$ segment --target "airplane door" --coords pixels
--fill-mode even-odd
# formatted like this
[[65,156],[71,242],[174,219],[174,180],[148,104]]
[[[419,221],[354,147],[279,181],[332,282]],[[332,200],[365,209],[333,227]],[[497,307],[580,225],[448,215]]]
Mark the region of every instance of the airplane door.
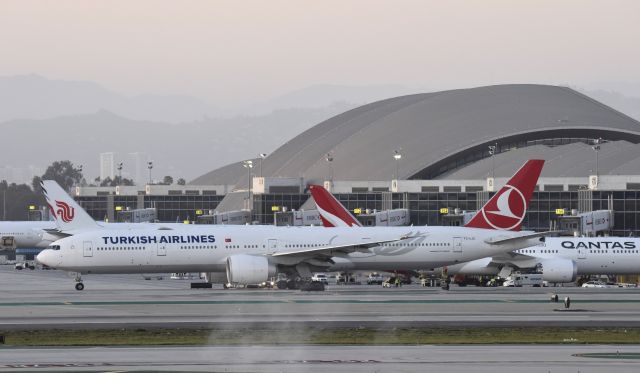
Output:
[[157,249],[157,256],[166,256],[166,245],[164,244],[158,244]]
[[586,259],[586,249],[584,248],[577,248],[578,254],[578,259]]
[[462,239],[459,237],[453,237],[453,252],[457,252],[461,253],[462,251]]
[[92,247],[92,241],[84,241],[83,244],[83,256],[86,257],[92,257],[93,252]]
[[277,250],[277,239],[268,239],[267,246],[267,252],[270,254],[275,253]]

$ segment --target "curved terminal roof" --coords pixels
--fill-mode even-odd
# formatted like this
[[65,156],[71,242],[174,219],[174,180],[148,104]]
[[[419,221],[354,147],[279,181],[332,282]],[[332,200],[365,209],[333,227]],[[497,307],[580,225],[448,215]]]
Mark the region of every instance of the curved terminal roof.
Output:
[[[545,168],[545,176],[560,176],[579,163],[582,157],[595,157],[588,140],[600,137],[609,141],[622,141],[637,154],[640,137],[640,123],[586,96],[566,87],[539,85],[499,85],[404,96],[375,102],[349,111],[324,121],[290,140],[263,160],[263,175],[267,177],[303,177],[307,180],[317,182],[331,178],[338,180],[391,180],[398,169],[399,179],[476,178],[472,167],[465,174],[463,170],[476,162],[478,170],[484,169],[484,174],[476,176],[486,177],[486,162],[490,162],[488,146],[498,143],[496,161],[509,160],[516,155],[541,157],[551,148],[556,160],[567,157],[567,162],[557,167],[558,175],[553,175]],[[618,153],[630,170],[638,168],[631,165],[631,158],[623,152]],[[584,149],[585,155],[570,157],[575,149]],[[397,163],[393,156],[397,149],[403,156]],[[216,180],[217,170],[207,174],[211,181]],[[197,184],[207,184],[205,174]],[[239,180],[227,180],[226,184],[233,184]],[[332,162],[327,162],[327,154],[331,154]],[[609,146],[602,148],[602,156]]]
[[[222,167],[200,176],[188,183],[192,185],[234,185],[241,178],[247,174],[247,170],[243,165],[243,161],[239,161]],[[260,161],[257,159],[253,159],[254,164]]]
[[[437,179],[464,180],[477,180],[489,177],[493,171],[495,177],[509,177],[529,159],[546,159],[542,177],[583,177],[596,174],[596,156],[591,144],[578,142],[559,146],[535,145],[506,151],[496,155],[494,160],[488,157],[461,167],[450,172],[440,175]],[[640,145],[621,140],[602,143],[598,155],[598,175],[640,175]]]

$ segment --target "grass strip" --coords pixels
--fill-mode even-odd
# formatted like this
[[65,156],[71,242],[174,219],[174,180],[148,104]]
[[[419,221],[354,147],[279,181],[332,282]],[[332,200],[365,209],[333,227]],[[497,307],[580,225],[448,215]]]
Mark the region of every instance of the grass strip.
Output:
[[98,346],[173,345],[276,345],[299,344],[326,345],[399,345],[434,344],[623,344],[640,344],[640,328],[459,328],[420,328],[376,329],[362,328],[340,329],[299,328],[278,330],[266,329],[223,330],[217,329],[150,329],[138,328],[132,329],[87,330],[16,330],[0,331],[5,338],[5,346]]

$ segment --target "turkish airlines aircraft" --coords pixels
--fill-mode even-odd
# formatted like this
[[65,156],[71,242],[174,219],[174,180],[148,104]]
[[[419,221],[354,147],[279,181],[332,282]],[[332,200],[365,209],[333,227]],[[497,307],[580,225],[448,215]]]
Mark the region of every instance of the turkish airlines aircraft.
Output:
[[[502,273],[505,277],[515,269],[534,269],[543,275],[543,280],[551,282],[574,282],[578,275],[619,274],[637,274],[640,270],[640,239],[636,238],[605,237],[585,238],[563,237],[547,237],[545,241],[534,246],[495,256],[453,265],[447,267],[447,273],[451,275],[459,274],[468,275],[497,275]],[[312,185],[310,188],[325,227],[346,226],[361,226],[360,222],[332,195],[321,186]],[[480,216],[486,217],[496,213],[489,209],[470,221],[467,226],[479,225],[485,227],[492,224],[484,224],[483,220],[475,220]],[[514,216],[513,212],[505,207],[505,196],[501,202],[497,201],[501,216]]]
[[[309,279],[312,273],[356,266],[365,269],[387,268],[408,269],[437,267],[504,253],[535,244],[544,233],[521,232],[470,227],[376,227],[355,229],[349,228],[250,226],[226,226],[197,225],[165,230],[155,228],[118,230],[100,229],[77,234],[57,241],[38,255],[37,260],[51,267],[79,273],[109,273],[196,272],[226,273],[228,283],[259,284],[280,272]],[[519,227],[544,161],[530,161],[515,174],[510,183],[485,205],[488,216],[499,217],[489,224]],[[500,205],[498,201],[506,192],[509,206]],[[78,274],[76,288],[81,291],[84,287]]]

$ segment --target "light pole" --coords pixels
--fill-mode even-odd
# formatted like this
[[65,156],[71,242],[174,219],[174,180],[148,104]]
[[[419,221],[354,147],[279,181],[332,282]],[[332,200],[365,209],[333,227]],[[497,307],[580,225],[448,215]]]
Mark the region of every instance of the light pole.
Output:
[[598,154],[601,147],[600,148],[600,144],[604,141],[602,141],[603,139],[599,137],[599,138],[594,140],[592,148],[595,152],[596,156],[596,170],[595,168],[596,174],[596,180],[598,180],[599,176],[599,159]]
[[330,170],[330,176],[329,180],[332,185],[333,183],[333,172],[332,163],[334,159],[332,153],[327,153],[325,158],[328,163]]
[[[74,170],[77,171],[80,177],[78,182],[81,182],[82,178],[83,165],[78,165],[78,167]],[[74,179],[74,183],[73,187],[75,187],[77,186]],[[74,192],[75,194],[75,189]]]
[[149,184],[153,183],[152,182],[151,171],[153,167],[153,162],[151,161],[149,161],[147,166],[149,171]]
[[398,180],[399,174],[399,162],[402,157],[400,150],[394,150],[394,153],[393,157],[395,160],[395,166],[396,164],[395,171],[395,180]]
[[259,154],[260,162],[260,177],[261,179],[263,175],[262,168],[262,164],[267,155],[267,153],[261,153]]
[[247,203],[248,209],[251,213],[252,208],[251,207],[251,191],[252,185],[251,174],[251,170],[253,166],[253,161],[251,160],[247,160],[243,161],[243,167],[247,168],[248,176],[248,186]]
[[489,150],[489,153],[491,157],[492,163],[492,169],[491,176],[493,180],[495,177],[494,173],[495,167],[495,158],[494,158],[497,148],[497,143],[493,144],[495,145],[490,145],[488,146]]
[[118,173],[119,173],[118,178],[118,185],[122,183],[122,178],[121,173],[123,166],[123,162],[120,162],[117,167]]

